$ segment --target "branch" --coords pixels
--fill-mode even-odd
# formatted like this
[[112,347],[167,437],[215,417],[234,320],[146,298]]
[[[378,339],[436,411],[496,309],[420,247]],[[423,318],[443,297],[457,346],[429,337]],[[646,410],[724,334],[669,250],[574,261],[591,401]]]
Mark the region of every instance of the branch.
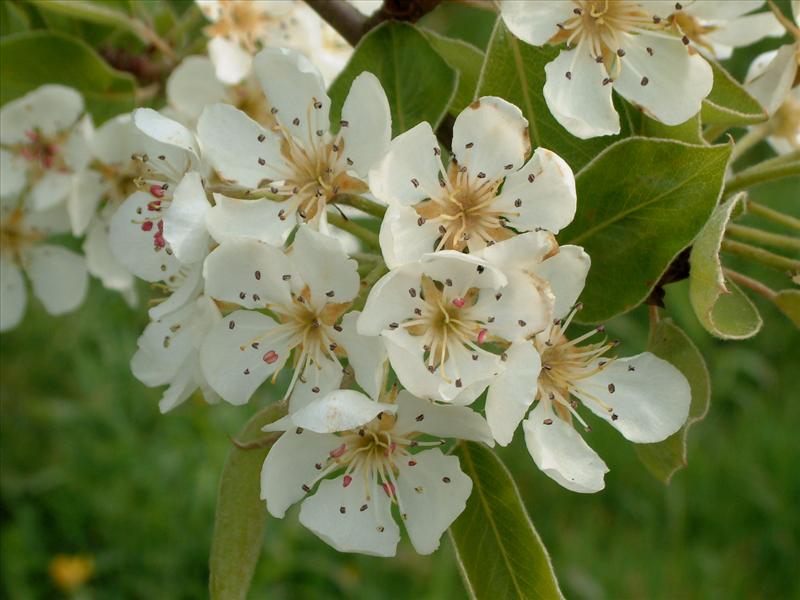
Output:
[[306,0],[307,4],[324,20],[330,25],[351,45],[355,46],[366,31],[365,26],[368,19],[354,7],[345,0]]

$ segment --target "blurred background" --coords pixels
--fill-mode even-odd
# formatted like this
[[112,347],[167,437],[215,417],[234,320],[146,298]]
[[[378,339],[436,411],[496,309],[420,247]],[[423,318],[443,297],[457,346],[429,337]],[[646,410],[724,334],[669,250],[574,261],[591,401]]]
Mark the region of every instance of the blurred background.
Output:
[[[249,416],[270,400],[265,392],[245,407],[207,406],[197,398],[164,417],[156,409],[160,391],[146,388],[132,377],[128,363],[146,321],[144,310],[129,308],[120,298],[94,282],[89,299],[77,313],[55,320],[34,304],[19,329],[0,337],[0,597],[17,600],[48,598],[202,598],[207,596],[207,563],[218,479],[230,442]],[[643,468],[632,446],[609,427],[598,423],[588,440],[611,468],[604,492],[582,496],[563,489],[537,470],[519,437],[500,453],[516,478],[532,518],[550,552],[565,595],[569,598],[798,598],[800,553],[800,377],[800,333],[771,305],[754,296],[765,322],[760,335],[745,342],[720,342],[705,333],[688,305],[686,281],[667,286],[667,313],[691,336],[706,358],[712,379],[712,404],[708,416],[689,431],[689,465],[665,487]],[[262,555],[250,595],[254,598],[384,598],[445,599],[466,597],[447,536],[434,556],[418,557],[404,540],[396,560],[338,554],[297,524],[296,507],[283,521],[269,518]],[[606,325],[611,337],[621,338],[620,355],[644,350],[649,325],[645,306]],[[752,189],[754,200],[800,217],[800,179],[790,179]],[[785,276],[726,258],[726,264],[779,289],[786,286]],[[774,40],[736,53],[727,65],[740,80],[753,56],[777,44]],[[436,23],[437,14],[428,17],[439,30],[475,27],[475,15],[466,12],[462,22]],[[742,161],[742,165],[771,155],[764,144]],[[749,216],[743,222],[774,230],[770,224]]]

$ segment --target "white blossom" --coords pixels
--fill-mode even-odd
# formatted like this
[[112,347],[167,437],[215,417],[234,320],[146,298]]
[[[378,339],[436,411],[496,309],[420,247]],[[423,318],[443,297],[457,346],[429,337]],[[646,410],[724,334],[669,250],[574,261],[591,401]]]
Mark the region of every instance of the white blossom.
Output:
[[0,196],[6,198],[22,194],[29,196],[28,205],[32,210],[44,210],[56,206],[65,201],[74,183],[75,174],[84,169],[90,159],[87,142],[91,124],[87,118],[82,119],[84,104],[82,96],[76,90],[60,85],[48,84],[4,105],[0,111]]
[[474,252],[486,246],[528,230],[545,229],[556,233],[573,219],[576,208],[575,178],[568,165],[553,152],[539,147],[526,163],[530,150],[527,120],[516,106],[496,97],[483,97],[462,111],[454,123],[451,162],[446,170],[442,163],[439,145],[429,124],[424,122],[393,139],[385,157],[370,173],[370,187],[375,196],[389,206],[381,227],[380,241],[386,263],[390,267],[417,260],[425,253],[444,249]]
[[76,309],[84,300],[88,289],[88,276],[84,257],[66,248],[48,242],[48,236],[69,232],[69,220],[63,205],[46,210],[32,211],[22,203],[6,198],[0,206],[0,331],[7,331],[17,326],[23,318],[27,301],[27,293],[24,274],[30,282],[33,293],[42,303],[46,311],[53,315],[60,315]]
[[[224,318],[210,333],[201,350],[202,369],[208,382],[225,400],[233,404],[244,404],[268,377],[274,377],[287,363],[294,372],[286,395],[291,394],[291,406],[293,410],[339,387],[343,376],[342,358],[347,357],[362,388],[369,391],[376,388],[374,365],[383,363],[385,354],[379,340],[363,338],[354,331],[358,313],[346,313],[359,291],[357,264],[344,253],[338,240],[301,225],[291,247],[286,252],[256,239],[248,238],[231,239],[220,244],[209,256],[205,264],[206,293],[215,299],[243,307]],[[270,316],[258,311],[268,309]]]
[[546,80],[543,92],[548,107],[558,122],[574,135],[582,139],[619,133],[620,120],[612,101],[612,88],[627,100],[640,107],[650,116],[668,125],[680,124],[699,112],[702,100],[712,91],[713,75],[710,65],[691,45],[689,37],[678,32],[670,19],[661,17],[653,11],[663,8],[662,4],[649,2],[588,0],[527,2],[523,0],[503,0],[501,13],[505,23],[514,35],[533,45],[566,43],[557,58],[545,66]]
[[343,106],[339,134],[331,134],[329,118],[330,101],[318,71],[300,54],[284,49],[265,49],[256,56],[254,67],[276,123],[268,130],[236,108],[223,104],[209,106],[203,112],[197,125],[204,156],[222,179],[255,191],[253,200],[247,200],[247,207],[234,201],[228,202],[220,195],[216,195],[217,205],[209,214],[209,229],[216,230],[215,239],[224,234],[237,235],[240,230],[254,228],[253,213],[260,215],[258,238],[272,244],[281,245],[297,222],[306,222],[323,232],[327,231],[326,207],[338,194],[366,192],[367,186],[364,180],[369,170],[385,153],[391,134],[391,117],[385,93],[376,77],[364,72],[355,79]]
[[502,370],[506,354],[491,351],[491,343],[509,343],[525,340],[544,328],[552,316],[552,297],[548,289],[540,289],[534,279],[514,273],[509,276],[482,258],[451,250],[424,255],[419,262],[406,264],[391,271],[375,284],[370,293],[364,310],[358,321],[358,330],[362,335],[383,337],[392,367],[403,386],[418,397],[462,404],[473,402]]
[[421,554],[430,554],[438,548],[441,535],[463,510],[472,488],[472,481],[461,471],[457,457],[443,454],[439,448],[447,437],[491,443],[491,436],[484,420],[468,408],[438,405],[415,397],[405,391],[386,402],[377,402],[358,392],[350,390],[335,390],[283,419],[264,428],[268,431],[285,431],[271,449],[263,465],[261,477],[261,495],[272,515],[282,519],[288,506],[302,500],[299,521],[336,550],[394,557],[399,539],[399,527],[392,514],[394,505],[415,549]]

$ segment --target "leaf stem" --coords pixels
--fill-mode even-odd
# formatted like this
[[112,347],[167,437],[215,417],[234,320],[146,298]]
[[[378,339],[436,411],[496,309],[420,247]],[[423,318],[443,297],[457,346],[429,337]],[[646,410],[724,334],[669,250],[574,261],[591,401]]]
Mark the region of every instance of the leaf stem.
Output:
[[774,301],[777,295],[772,289],[758,281],[730,269],[724,268],[723,271],[726,277],[738,284],[749,289],[750,289],[771,301]]
[[712,143],[716,140],[729,129],[729,125],[720,124],[715,125],[710,125],[704,129],[703,133],[703,137],[707,142]]
[[778,224],[780,224],[800,231],[800,219],[785,214],[776,210],[750,200],[746,204],[747,211],[751,213]]
[[376,249],[380,249],[379,239],[378,235],[366,228],[353,221],[348,219],[337,213],[331,212],[327,213],[328,222],[338,228],[348,232],[355,236],[371,247]]
[[721,248],[723,251],[749,259],[769,267],[784,271],[789,271],[796,272],[800,271],[800,260],[791,259],[751,245],[726,239],[722,241]]
[[765,231],[755,228],[731,223],[727,226],[726,233],[734,237],[744,240],[791,251],[800,251],[800,238],[773,233]]
[[774,130],[774,124],[770,122],[766,122],[750,129],[747,133],[734,143],[731,153],[730,160],[731,165],[742,156],[747,151],[769,136]]
[[352,194],[343,194],[334,198],[333,203],[350,206],[368,214],[382,219],[386,212],[387,208],[384,206],[360,196]]
[[734,175],[726,184],[724,197],[728,198],[735,193],[762,183],[796,175],[800,175],[800,149],[791,153],[771,159],[744,170]]

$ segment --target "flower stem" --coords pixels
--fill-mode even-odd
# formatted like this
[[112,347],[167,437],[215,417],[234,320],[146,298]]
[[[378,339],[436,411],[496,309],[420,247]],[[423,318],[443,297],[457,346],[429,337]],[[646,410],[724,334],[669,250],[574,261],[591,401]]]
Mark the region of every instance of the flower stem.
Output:
[[350,194],[343,194],[334,198],[334,203],[350,206],[368,214],[382,219],[384,216],[386,211],[386,207],[361,196]]
[[800,219],[795,218],[750,200],[746,205],[748,212],[762,217],[775,223],[789,227],[800,231]]
[[771,159],[744,170],[736,174],[725,185],[725,198],[729,197],[735,193],[762,183],[796,175],[800,175],[800,149],[791,153]]
[[788,18],[787,18],[773,0],[768,0],[769,7],[779,22],[783,25],[787,32],[798,40],[800,40],[800,29]]
[[800,251],[800,238],[773,233],[751,227],[735,224],[729,224],[726,230],[726,234],[744,240],[791,251]]
[[730,165],[737,160],[747,151],[771,134],[774,129],[774,125],[770,122],[766,122],[751,129],[735,143],[732,149],[730,157]]
[[363,309],[370,291],[374,285],[388,270],[383,260],[380,260],[371,271],[366,274],[361,283],[361,291],[359,295],[354,301],[351,307],[351,310],[359,310]]
[[800,260],[791,259],[751,245],[726,239],[722,241],[721,249],[732,254],[740,256],[754,261],[769,267],[784,271],[800,272]]
[[758,281],[735,271],[725,268],[724,271],[725,277],[744,287],[750,289],[771,301],[773,301],[777,295],[772,289]]
[[327,214],[328,222],[338,228],[348,232],[355,236],[371,247],[376,249],[380,249],[379,239],[378,235],[354,221],[347,219],[338,213],[330,212]]

